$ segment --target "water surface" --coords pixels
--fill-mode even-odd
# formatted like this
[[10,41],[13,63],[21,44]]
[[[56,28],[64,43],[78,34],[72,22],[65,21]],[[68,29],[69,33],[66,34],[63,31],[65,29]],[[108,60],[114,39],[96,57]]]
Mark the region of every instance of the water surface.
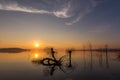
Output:
[[107,52],[109,53],[101,52],[92,52],[92,53],[88,51],[89,52],[79,51],[74,51],[71,55],[66,53],[65,51],[60,51],[54,56],[58,59],[59,59],[63,56],[64,56],[62,59],[62,64],[61,66],[53,65],[55,66],[44,65],[32,61],[39,60],[46,58],[50,58],[52,57],[48,54],[42,51],[34,51],[32,52],[13,53],[0,53],[0,80],[120,80],[120,52]]

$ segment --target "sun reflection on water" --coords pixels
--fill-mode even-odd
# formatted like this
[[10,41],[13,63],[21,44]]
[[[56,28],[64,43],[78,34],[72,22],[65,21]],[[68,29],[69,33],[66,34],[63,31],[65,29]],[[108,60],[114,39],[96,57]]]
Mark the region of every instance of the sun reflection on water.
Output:
[[42,55],[38,52],[34,52],[30,54],[30,59],[33,60],[37,60],[42,58]]
[[36,52],[34,55],[35,58],[38,58],[39,56],[38,52],[37,54]]

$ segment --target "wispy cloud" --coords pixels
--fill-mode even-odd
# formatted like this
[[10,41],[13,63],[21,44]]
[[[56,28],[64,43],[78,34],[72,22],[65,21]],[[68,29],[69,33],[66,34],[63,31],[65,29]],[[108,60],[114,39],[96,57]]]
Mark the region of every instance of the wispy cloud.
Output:
[[0,10],[14,11],[17,11],[30,13],[34,13],[47,14],[51,14],[51,12],[45,10],[41,10],[35,9],[31,7],[20,6],[16,3],[13,3],[9,4],[0,4]]
[[[78,15],[75,19],[70,22],[64,23],[67,25],[72,25],[80,21],[80,19],[81,19],[86,15],[93,11],[94,8],[101,3],[105,1],[101,0],[102,1],[97,0],[99,1],[95,0],[88,0],[87,4],[85,1],[84,4],[86,4],[81,6],[82,8],[83,9],[79,9],[78,14]],[[78,7],[80,7],[79,5]]]
[[13,3],[5,4],[1,4],[0,2],[0,10],[13,11],[17,11],[29,13],[40,14],[48,14],[53,15],[59,18],[68,18],[71,16],[67,14],[67,13],[69,9],[69,7],[65,7],[59,10],[53,10],[51,11],[42,9],[38,9],[31,7],[24,6],[20,6],[17,2],[11,2]]
[[[42,0],[35,3],[34,2],[37,1],[35,0],[35,1],[29,0],[24,0],[28,2],[32,1],[31,4],[32,5],[27,4],[23,3],[25,4],[19,2],[16,0],[1,0],[0,3],[0,10],[13,11],[17,11],[29,13],[38,14],[44,14],[53,15],[59,18],[67,18],[65,19],[74,18],[69,22],[64,23],[67,25],[72,25],[80,21],[84,16],[88,14],[98,5],[100,4],[98,3],[105,1],[103,0],[61,0],[63,1],[59,0],[55,0],[52,2],[49,0]],[[34,4],[33,6],[33,2],[34,3]],[[23,2],[22,0],[21,2]]]
[[67,14],[67,13],[69,9],[70,8],[63,8],[62,10],[53,12],[53,14],[59,18],[67,18],[71,17],[71,16]]

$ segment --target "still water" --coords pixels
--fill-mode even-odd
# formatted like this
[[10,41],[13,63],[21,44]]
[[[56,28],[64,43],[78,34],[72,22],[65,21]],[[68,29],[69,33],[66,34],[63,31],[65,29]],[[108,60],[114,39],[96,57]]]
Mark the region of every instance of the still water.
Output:
[[51,57],[49,54],[42,51],[33,51],[31,52],[13,53],[0,53],[0,80],[120,80],[120,52],[107,52],[109,53],[101,52],[94,52],[74,51],[73,53],[69,54],[64,51],[60,51],[56,53],[55,57],[59,60],[61,59],[61,63],[62,64],[58,65],[53,62],[51,62],[53,63],[48,65],[44,64],[41,64],[39,60],[49,58],[47,59],[51,59]]

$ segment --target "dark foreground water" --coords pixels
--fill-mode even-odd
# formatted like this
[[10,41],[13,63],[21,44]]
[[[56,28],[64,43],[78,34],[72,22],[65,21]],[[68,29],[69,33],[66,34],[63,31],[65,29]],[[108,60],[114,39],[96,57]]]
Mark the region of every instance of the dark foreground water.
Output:
[[[61,65],[57,65],[53,62],[49,62],[53,64],[45,65],[44,63],[44,65],[40,63],[39,60],[46,58],[50,58],[49,54],[42,52],[35,51],[35,52],[14,53],[0,53],[0,80],[120,80],[120,52],[107,52],[109,53],[101,52],[84,52],[76,51],[71,54],[68,54],[63,51],[58,52],[55,57],[59,60],[61,57]],[[38,62],[36,62],[37,60]],[[63,56],[65,57],[62,57]]]

